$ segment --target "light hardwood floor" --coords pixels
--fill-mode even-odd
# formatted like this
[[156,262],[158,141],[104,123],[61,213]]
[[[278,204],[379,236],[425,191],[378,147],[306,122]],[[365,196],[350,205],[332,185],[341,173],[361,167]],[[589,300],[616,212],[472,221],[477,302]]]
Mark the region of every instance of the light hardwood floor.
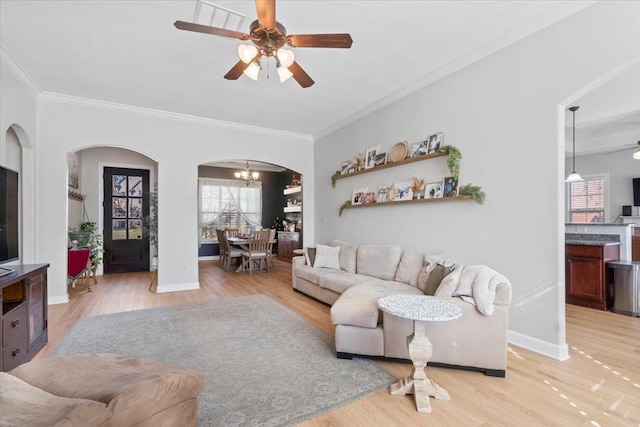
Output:
[[[450,392],[452,401],[432,400],[433,414],[417,414],[412,396],[390,396],[385,389],[301,424],[308,427],[325,426],[416,426],[420,425],[449,426],[640,426],[640,319],[567,305],[567,340],[570,347],[570,360],[560,362],[514,346],[509,347],[507,375],[505,379],[488,377],[480,373],[428,367],[427,374]],[[49,342],[36,358],[48,357],[60,340],[77,321],[90,316],[163,306],[180,305],[261,293],[268,295],[327,332],[333,334],[328,306],[291,290],[291,264],[276,260],[276,271],[268,274],[263,272],[252,275],[222,271],[216,261],[202,261],[200,265],[200,290],[161,294],[147,291],[152,273],[137,273],[101,276],[90,294],[82,286],[71,290],[71,303],[49,306]],[[398,377],[409,375],[413,369],[408,364],[377,362],[382,367]]]

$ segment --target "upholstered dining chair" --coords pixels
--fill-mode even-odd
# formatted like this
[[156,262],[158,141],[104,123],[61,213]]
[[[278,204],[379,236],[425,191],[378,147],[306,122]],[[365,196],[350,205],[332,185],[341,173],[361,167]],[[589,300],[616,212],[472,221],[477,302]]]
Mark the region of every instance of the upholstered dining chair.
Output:
[[228,270],[232,259],[235,258],[239,258],[242,256],[242,252],[239,248],[235,248],[230,245],[225,231],[217,230],[221,261],[221,266],[224,270]]
[[270,270],[268,259],[269,243],[270,230],[262,230],[254,232],[253,236],[248,245],[248,250],[242,251],[242,271],[244,272],[246,267],[248,266],[250,275],[252,273],[254,261],[258,261],[261,270],[262,266],[263,259],[268,273]]
[[[77,279],[90,272],[92,268],[90,257],[93,251],[89,248],[83,248],[79,249],[72,249],[68,251],[68,279],[70,284],[75,287]],[[86,276],[88,291],[92,293],[91,285],[88,277]]]

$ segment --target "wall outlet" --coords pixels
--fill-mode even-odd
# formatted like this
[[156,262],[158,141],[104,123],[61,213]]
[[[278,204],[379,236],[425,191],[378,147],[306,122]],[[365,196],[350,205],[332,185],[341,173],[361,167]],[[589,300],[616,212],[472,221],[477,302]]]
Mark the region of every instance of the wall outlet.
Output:
[[323,216],[322,221],[323,224],[327,224],[328,220],[326,216]]
[[587,227],[577,226],[576,228],[576,232],[581,233],[586,233],[587,229]]

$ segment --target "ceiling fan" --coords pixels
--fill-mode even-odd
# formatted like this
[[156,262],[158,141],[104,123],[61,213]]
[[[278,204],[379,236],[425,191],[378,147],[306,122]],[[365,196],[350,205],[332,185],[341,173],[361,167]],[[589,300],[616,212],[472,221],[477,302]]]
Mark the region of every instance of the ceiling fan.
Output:
[[286,45],[293,47],[350,48],[352,44],[352,39],[349,33],[329,34],[309,34],[287,35],[285,27],[275,19],[275,0],[255,0],[258,18],[250,26],[249,34],[217,27],[214,27],[182,21],[177,21],[173,24],[178,29],[210,34],[254,42],[253,45],[242,45],[237,49],[241,59],[225,74],[224,78],[230,80],[237,80],[243,73],[256,81],[260,67],[260,60],[263,56],[275,58],[277,69],[281,82],[293,77],[303,88],[313,85],[314,81],[294,59],[293,51],[282,48]]
[[625,148],[620,149],[608,152],[603,154],[604,155],[608,155],[628,150],[635,150],[635,149],[639,150],[634,153],[633,154],[633,158],[637,160],[640,160],[640,141],[636,142],[638,143],[632,144],[625,144],[624,146]]

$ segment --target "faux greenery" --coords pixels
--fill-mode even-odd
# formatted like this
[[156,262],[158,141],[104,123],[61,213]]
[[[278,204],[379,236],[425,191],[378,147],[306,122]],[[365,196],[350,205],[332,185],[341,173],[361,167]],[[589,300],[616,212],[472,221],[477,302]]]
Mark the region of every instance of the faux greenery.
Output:
[[471,184],[466,184],[458,188],[460,196],[468,195],[472,196],[473,201],[481,205],[485,203],[484,202],[486,197],[485,193],[480,186],[476,186]]
[[448,154],[447,161],[447,165],[451,174],[457,179],[459,179],[460,169],[460,164],[461,154],[460,150],[456,147],[452,145],[445,145],[439,149],[440,152],[444,152]]
[[351,200],[346,200],[342,205],[339,210],[339,216],[342,216],[343,212],[345,208],[351,206],[352,203]]
[[143,230],[144,236],[149,238],[149,242],[155,249],[155,254],[157,254],[158,242],[158,186],[156,182],[153,191],[150,196],[150,214],[144,218],[143,223]]
[[332,188],[335,188],[336,184],[337,177],[341,175],[341,171],[340,170],[336,170],[336,172],[331,176]]
[[92,252],[91,258],[94,268],[101,264],[103,259],[102,254],[104,253],[103,244],[103,236],[99,233],[95,222],[83,222],[78,229],[70,229],[69,232],[70,239],[75,240],[75,237],[79,234],[83,235],[82,243],[81,241],[82,246],[90,248]]

